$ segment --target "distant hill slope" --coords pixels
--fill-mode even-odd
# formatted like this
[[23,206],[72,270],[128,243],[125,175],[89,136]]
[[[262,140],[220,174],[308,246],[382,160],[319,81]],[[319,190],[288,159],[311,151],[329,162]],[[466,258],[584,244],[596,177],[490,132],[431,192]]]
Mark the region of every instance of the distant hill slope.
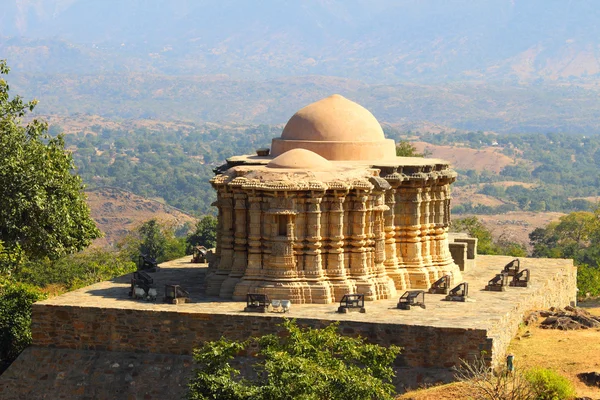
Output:
[[192,228],[196,221],[196,218],[172,207],[154,200],[148,199],[120,189],[105,187],[86,191],[92,217],[97,224],[100,230],[104,233],[104,237],[96,240],[94,244],[99,246],[114,245],[122,239],[131,231],[147,220],[154,218],[166,224],[181,227],[188,223]]
[[181,0],[43,0],[3,0],[0,15],[0,53],[21,69],[33,72],[97,73],[130,71],[172,74],[225,74],[238,78],[268,78],[310,74],[342,76],[374,82],[414,81],[426,83],[454,80],[556,80],[599,75],[598,51],[600,40],[600,8],[595,0],[494,0],[478,1],[456,0],[305,0],[301,1]]
[[224,78],[190,76],[182,77],[125,73],[77,76],[73,75],[33,75],[16,72],[8,76],[12,92],[21,94],[25,98],[36,98],[41,101],[36,109],[38,113],[63,115],[92,114],[111,119],[138,119],[176,121],[276,124],[284,123],[303,106],[337,92],[366,107],[382,122],[402,125],[415,121],[427,121],[431,123],[466,130],[508,132],[541,132],[594,133],[600,131],[600,86],[568,85],[559,83],[539,85],[510,85],[487,83],[446,84],[437,86],[410,84],[376,85],[343,78],[312,76],[274,79],[263,81],[243,81]]

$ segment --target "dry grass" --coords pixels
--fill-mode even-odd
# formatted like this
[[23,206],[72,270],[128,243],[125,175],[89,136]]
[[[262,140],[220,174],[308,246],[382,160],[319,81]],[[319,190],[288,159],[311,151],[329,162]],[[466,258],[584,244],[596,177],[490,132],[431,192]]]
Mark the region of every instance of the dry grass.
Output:
[[461,169],[473,169],[480,172],[486,170],[495,173],[499,173],[505,166],[515,164],[513,159],[501,153],[501,149],[496,147],[488,147],[480,149],[474,149],[463,147],[434,145],[423,142],[416,142],[412,144],[421,152],[426,151],[431,153],[430,157],[443,159],[451,163],[454,168]]
[[[509,349],[515,356],[515,361],[519,367],[524,368],[536,366],[555,370],[568,378],[574,385],[578,396],[585,396],[593,398],[600,398],[600,388],[588,387],[577,378],[577,374],[584,372],[600,371],[600,331],[596,329],[591,329],[571,331],[566,331],[543,329],[536,327],[526,327],[525,331],[529,331],[532,336],[526,337],[519,336],[512,341]],[[600,314],[600,309],[596,308],[593,313]]]
[[[574,384],[578,397],[600,398],[600,388],[588,387],[577,378],[577,374],[584,372],[600,371],[600,331],[596,329],[569,331],[542,329],[536,326],[522,328],[516,338],[513,339],[509,348],[509,352],[515,355],[515,363],[518,368],[540,367],[553,369],[568,378]],[[464,389],[459,382],[408,392],[396,398],[403,400],[446,400],[463,398]],[[600,315],[600,299],[579,304],[592,314]]]
[[88,198],[87,202],[91,210],[91,214],[98,227],[106,236],[93,242],[95,246],[103,246],[115,244],[131,231],[147,220],[154,218],[168,225],[180,226],[188,222],[193,225],[197,221],[194,217],[177,210],[158,201],[144,198],[120,189],[108,188],[86,191]]

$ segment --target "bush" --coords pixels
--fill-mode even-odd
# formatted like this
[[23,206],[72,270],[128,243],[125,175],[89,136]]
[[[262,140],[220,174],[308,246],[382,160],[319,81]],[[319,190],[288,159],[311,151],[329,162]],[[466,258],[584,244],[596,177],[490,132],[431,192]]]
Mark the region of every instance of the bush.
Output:
[[565,377],[550,369],[538,368],[534,368],[527,371],[525,375],[527,381],[531,384],[536,400],[563,400],[575,398],[575,391],[571,382]]
[[35,302],[45,297],[38,288],[25,284],[8,281],[0,282],[0,364],[9,363],[13,361],[19,355],[21,351],[31,343],[31,305]]
[[18,280],[44,288],[50,285],[61,285],[67,290],[72,290],[98,282],[110,279],[136,271],[136,264],[128,259],[125,254],[99,249],[90,249],[73,255],[66,256],[54,261],[46,259],[35,262],[27,262],[15,276]]
[[589,296],[594,297],[600,296],[600,268],[587,265],[588,264],[579,264],[577,272],[577,286],[579,290],[579,298],[585,298]]
[[504,367],[497,371],[493,371],[488,365],[485,352],[482,352],[481,356],[471,362],[461,360],[461,365],[456,368],[455,376],[457,380],[463,383],[462,388],[461,398],[479,400],[535,400],[535,395],[530,384],[521,370],[517,369],[510,372]]
[[[286,320],[283,325],[287,331],[287,336],[269,335],[241,342],[223,340],[205,343],[203,347],[194,351],[194,357],[199,366],[190,382],[188,398],[194,400],[217,399],[242,400],[325,399],[335,400],[356,399],[393,400],[394,388],[391,383],[394,373],[390,365],[399,354],[400,348],[396,346],[385,348],[377,345],[364,343],[364,339],[341,336],[337,331],[337,322],[323,329],[299,328],[294,321]],[[251,375],[241,377],[240,372],[229,363],[252,343],[257,344],[259,349]]]

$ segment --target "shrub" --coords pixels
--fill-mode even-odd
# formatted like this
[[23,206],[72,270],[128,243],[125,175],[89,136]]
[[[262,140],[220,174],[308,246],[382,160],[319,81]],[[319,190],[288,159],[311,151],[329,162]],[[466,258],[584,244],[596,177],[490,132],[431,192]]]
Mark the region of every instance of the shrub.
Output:
[[125,254],[99,249],[89,249],[73,255],[66,256],[54,261],[46,259],[35,262],[27,262],[15,277],[20,281],[43,287],[60,285],[68,290],[72,290],[95,283],[136,271],[136,264],[128,259]]
[[19,355],[21,351],[31,343],[31,305],[35,302],[45,297],[39,289],[26,284],[8,281],[0,282],[0,363],[10,363]]
[[579,264],[577,272],[577,286],[579,290],[579,298],[585,298],[589,296],[594,297],[600,296],[600,268],[587,265],[588,264]]
[[[396,346],[385,347],[365,343],[363,339],[342,336],[337,331],[337,322],[323,329],[299,328],[294,321],[286,320],[283,324],[288,336],[269,335],[241,342],[223,340],[205,343],[203,347],[194,351],[194,357],[199,366],[190,382],[188,398],[194,400],[217,399],[242,400],[317,399],[370,399],[393,400],[394,388],[391,383],[394,373],[390,365],[398,355],[400,348]],[[254,371],[248,376],[243,376],[229,363],[252,343],[257,344],[259,349],[256,359],[252,360]]]
[[553,370],[541,368],[534,368],[527,371],[525,375],[533,390],[536,400],[563,400],[575,398],[575,391],[571,382],[565,377]]
[[482,355],[472,362],[461,360],[461,365],[457,367],[455,375],[457,380],[463,383],[461,387],[463,391],[461,398],[479,400],[535,400],[535,395],[530,384],[521,370],[517,369],[509,373],[505,367],[497,371],[493,371],[489,366],[485,358],[485,351]]

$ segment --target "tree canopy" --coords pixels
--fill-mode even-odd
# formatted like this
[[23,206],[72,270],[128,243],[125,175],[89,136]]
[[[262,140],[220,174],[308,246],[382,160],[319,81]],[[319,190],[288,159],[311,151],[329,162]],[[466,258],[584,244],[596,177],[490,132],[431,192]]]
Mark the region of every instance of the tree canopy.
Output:
[[209,249],[216,247],[217,219],[216,217],[210,215],[206,215],[196,223],[195,230],[187,239],[188,245],[192,247],[199,245],[203,246]]
[[23,117],[35,107],[37,101],[24,102],[20,96],[10,97],[9,86],[2,76],[8,74],[9,70],[5,61],[0,60],[0,153],[0,241],[4,243],[5,252],[36,259],[44,257],[55,258],[78,251],[88,246],[92,240],[101,235],[90,215],[90,211],[86,203],[81,178],[74,173],[75,167],[70,153],[66,152],[62,136],[52,137],[47,133],[48,127],[46,122],[35,119],[24,125]]
[[[188,398],[193,400],[216,399],[240,400],[245,399],[268,400],[301,399],[371,399],[392,400],[395,389],[391,383],[394,373],[390,365],[400,352],[400,348],[393,345],[387,348],[378,345],[365,343],[364,339],[342,336],[337,331],[337,322],[323,329],[300,328],[293,320],[286,320],[283,324],[288,336],[269,335],[241,342],[227,340],[223,338],[217,341],[205,343],[202,348],[195,350],[194,355],[198,368],[189,385]],[[259,350],[253,366],[256,373],[252,377],[240,376],[240,372],[229,363],[254,341],[258,345]]]

